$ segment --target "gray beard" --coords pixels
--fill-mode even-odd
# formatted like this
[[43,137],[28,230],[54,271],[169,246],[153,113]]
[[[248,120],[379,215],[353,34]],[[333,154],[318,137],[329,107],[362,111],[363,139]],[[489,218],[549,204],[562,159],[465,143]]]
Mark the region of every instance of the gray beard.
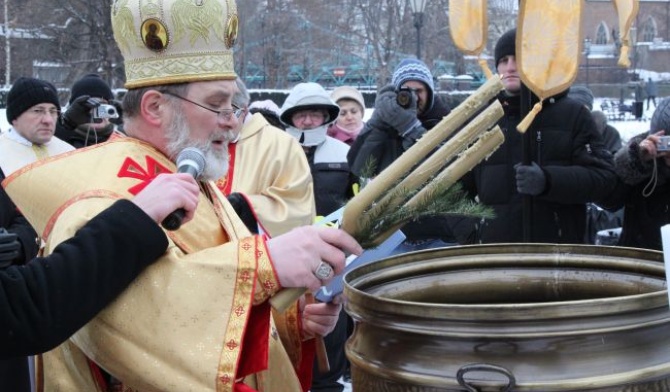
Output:
[[[189,147],[193,147],[198,149],[203,152],[206,161],[205,168],[199,179],[206,181],[212,181],[217,180],[226,176],[228,171],[229,164],[228,143],[235,139],[236,135],[234,131],[216,131],[211,134],[209,140],[197,142],[190,140],[190,131],[186,124],[185,118],[182,112],[177,108],[175,108],[173,121],[167,130],[166,135],[168,141],[167,148],[169,156],[174,160],[183,149]],[[212,147],[212,141],[218,139],[223,139],[227,141],[224,152],[217,152]]]

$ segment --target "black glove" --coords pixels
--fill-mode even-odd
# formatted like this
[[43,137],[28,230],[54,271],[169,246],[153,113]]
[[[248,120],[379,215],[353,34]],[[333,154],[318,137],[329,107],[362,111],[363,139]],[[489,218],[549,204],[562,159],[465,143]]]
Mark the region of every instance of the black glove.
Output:
[[14,233],[10,233],[4,228],[0,228],[0,268],[4,268],[12,264],[12,262],[20,256],[21,252],[21,244],[18,239],[18,236]]
[[66,111],[62,116],[63,124],[72,129],[73,129],[80,125],[93,122],[91,110],[99,106],[102,103],[98,100],[87,95],[83,95],[78,97],[71,103]]
[[392,128],[402,137],[416,128],[422,125],[417,117],[417,101],[415,96],[412,96],[412,101],[408,108],[403,108],[397,103],[396,96],[397,94],[393,85],[388,85],[381,89],[375,102],[375,109],[372,115],[373,121],[379,122]]
[[516,175],[517,191],[522,194],[526,194],[536,196],[544,192],[546,188],[546,177],[542,169],[534,161],[531,165],[523,165],[519,164],[515,165]]

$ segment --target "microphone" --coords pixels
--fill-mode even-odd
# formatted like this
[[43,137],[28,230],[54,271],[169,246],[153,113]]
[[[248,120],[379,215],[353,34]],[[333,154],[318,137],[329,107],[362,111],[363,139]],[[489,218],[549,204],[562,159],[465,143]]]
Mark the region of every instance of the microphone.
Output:
[[[178,154],[176,161],[178,173],[186,173],[191,174],[195,180],[203,173],[206,161],[203,153],[199,149],[192,147],[187,147]],[[183,208],[179,208],[171,213],[162,221],[161,225],[167,230],[173,231],[179,229],[186,212]]]

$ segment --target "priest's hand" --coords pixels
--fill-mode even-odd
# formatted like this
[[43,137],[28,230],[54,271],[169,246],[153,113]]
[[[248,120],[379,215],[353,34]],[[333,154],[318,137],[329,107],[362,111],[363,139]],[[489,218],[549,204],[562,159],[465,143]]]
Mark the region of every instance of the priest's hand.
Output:
[[331,302],[329,303],[316,303],[306,304],[302,310],[302,318],[303,338],[312,338],[316,336],[326,336],[334,330],[342,308],[342,305]]
[[339,229],[314,226],[302,226],[268,240],[267,245],[277,276],[282,287],[287,288],[292,287],[307,288],[312,291],[316,291],[322,286],[327,284],[334,276],[343,272],[345,265],[345,255],[350,254],[360,255],[362,249],[355,239],[345,232]]
[[185,216],[181,223],[185,223],[192,219],[198,203],[200,190],[198,184],[190,173],[172,173],[168,174],[160,174],[154,179],[140,192],[131,200],[157,223],[162,222],[170,213],[181,208],[185,209]]

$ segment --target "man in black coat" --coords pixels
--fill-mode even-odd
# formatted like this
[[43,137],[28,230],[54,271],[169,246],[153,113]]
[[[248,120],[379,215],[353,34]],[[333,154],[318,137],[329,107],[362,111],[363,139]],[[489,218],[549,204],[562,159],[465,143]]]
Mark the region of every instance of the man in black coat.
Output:
[[[433,75],[425,64],[419,60],[410,58],[402,61],[395,69],[391,85],[386,86],[379,91],[375,104],[375,109],[371,117],[349,151],[347,158],[352,172],[360,178],[372,178],[383,170],[408,149],[427,131],[431,129],[444,117],[450,113],[450,107],[435,95]],[[450,245],[456,242],[447,217],[430,217],[409,222],[401,229],[408,239],[394,252],[399,253]]]
[[[505,136],[505,141],[489,158],[478,165],[461,180],[465,189],[482,203],[494,208],[496,218],[483,220],[477,223],[478,243],[515,243],[527,241],[523,237],[525,223],[531,225],[529,242],[564,243],[584,243],[586,212],[586,203],[602,199],[614,188],[616,181],[611,155],[605,148],[588,109],[583,105],[566,97],[566,91],[544,100],[542,109],[534,119],[526,135],[519,133],[516,128],[521,120],[521,83],[516,66],[515,29],[504,34],[497,43],[495,49],[495,61],[505,89],[498,97],[506,113],[498,123]],[[531,197],[532,215],[531,222],[523,222],[523,197]],[[522,165],[523,137],[530,137],[530,165]]]
[[[196,207],[199,187],[190,174],[164,174],[159,176],[132,200],[119,200],[80,229],[74,237],[62,243],[47,257],[38,257],[23,265],[16,265],[0,269],[0,390],[16,392],[30,391],[28,360],[25,356],[46,352],[64,341],[91,319],[120,293],[145,267],[155,261],[166,251],[168,244],[167,237],[158,225],[168,214],[181,207],[187,211],[185,220],[190,220]],[[6,248],[0,245],[0,257],[4,256]]]

